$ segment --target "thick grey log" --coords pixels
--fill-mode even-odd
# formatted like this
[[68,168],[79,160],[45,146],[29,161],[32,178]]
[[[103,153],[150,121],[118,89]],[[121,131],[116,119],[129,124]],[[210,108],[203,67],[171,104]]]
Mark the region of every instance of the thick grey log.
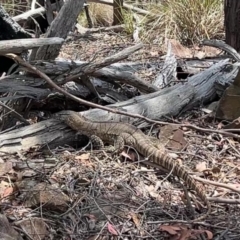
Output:
[[[188,109],[210,101],[217,95],[216,91],[214,87],[215,82],[220,78],[226,78],[225,81],[231,81],[236,75],[238,70],[236,66],[225,68],[229,64],[227,59],[214,65],[205,71],[188,79],[189,82],[185,84],[181,84],[149,94],[140,96],[133,99],[109,106],[110,107],[116,107],[119,109],[129,112],[143,115],[153,119],[159,119],[165,116],[175,116]],[[46,145],[51,148],[60,145],[71,143],[75,138],[74,132],[58,120],[51,119],[25,127],[6,133],[0,134],[0,150],[2,154],[7,153],[13,153],[22,150],[26,150],[32,147],[41,147]],[[93,120],[117,121],[130,122],[132,123],[135,119],[129,119],[129,117],[115,114],[98,109],[86,111],[85,110],[84,115]]]
[[28,150],[31,145],[37,148],[41,148],[47,144],[52,147],[56,147],[62,145],[69,142],[64,140],[70,139],[70,142],[74,142],[75,134],[72,130],[68,128],[63,124],[56,120],[51,119],[51,120],[44,121],[19,129],[14,130],[8,133],[0,134],[0,155],[3,155],[11,153],[15,153],[24,150]]
[[[152,119],[159,119],[165,116],[177,116],[179,113],[200,105],[201,104],[209,102],[217,96],[217,94],[214,83],[220,79],[225,79],[225,82],[231,81],[236,75],[238,69],[234,66],[232,70],[226,68],[228,64],[228,58],[214,65],[205,71],[195,75],[189,78],[187,83],[183,84],[179,84],[156,92],[134,98],[117,104],[111,105],[111,107],[116,107],[128,112],[136,114],[141,114]],[[98,109],[87,111],[83,114],[93,120],[95,119],[107,121],[129,121],[131,122],[135,119],[130,119],[125,116],[121,116]]]

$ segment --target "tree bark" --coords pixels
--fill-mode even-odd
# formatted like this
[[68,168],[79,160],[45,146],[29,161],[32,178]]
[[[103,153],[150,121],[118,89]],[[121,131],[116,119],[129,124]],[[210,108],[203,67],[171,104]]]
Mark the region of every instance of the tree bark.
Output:
[[225,14],[225,29],[226,39],[226,43],[231,46],[239,52],[240,50],[240,1],[238,0],[225,0],[224,10]]
[[21,28],[19,24],[18,24],[13,20],[10,17],[3,7],[0,4],[0,30],[1,28],[0,36],[0,40],[18,39],[23,38],[31,38],[31,35],[26,32],[25,30]]
[[[80,12],[83,8],[85,0],[77,0],[79,1],[72,0],[68,0],[63,6],[57,16],[52,23],[47,32],[45,37],[60,37],[65,39],[71,30],[75,23]],[[36,54],[35,60],[51,59],[55,59],[58,55],[61,48],[61,44],[56,46],[47,46],[49,47],[44,46],[39,48]]]

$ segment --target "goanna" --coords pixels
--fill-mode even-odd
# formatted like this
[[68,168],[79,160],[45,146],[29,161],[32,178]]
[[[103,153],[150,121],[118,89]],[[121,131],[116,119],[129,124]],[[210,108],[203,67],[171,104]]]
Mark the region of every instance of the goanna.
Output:
[[195,191],[200,198],[207,206],[208,210],[206,214],[196,219],[188,221],[190,222],[194,222],[202,220],[206,218],[211,212],[211,205],[206,196],[204,187],[197,182],[187,171],[184,167],[177,163],[164,151],[159,150],[147,136],[139,129],[131,125],[125,123],[115,122],[93,122],[81,116],[75,112],[71,112],[71,114],[65,119],[65,123],[73,129],[80,132],[82,134],[87,136],[94,141],[103,146],[103,142],[114,143],[116,149],[123,149],[124,144],[129,145],[133,147],[139,152],[146,157],[151,161],[167,170],[184,181],[186,182],[187,187]]

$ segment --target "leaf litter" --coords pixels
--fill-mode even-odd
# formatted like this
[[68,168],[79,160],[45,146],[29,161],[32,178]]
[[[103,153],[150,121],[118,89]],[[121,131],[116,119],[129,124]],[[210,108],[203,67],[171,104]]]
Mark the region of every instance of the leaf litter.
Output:
[[[3,173],[2,184],[6,181],[6,189],[2,193],[1,204],[9,207],[2,211],[30,236],[36,235],[45,237],[40,239],[54,239],[59,233],[63,240],[70,236],[74,239],[90,239],[95,236],[108,237],[119,236],[134,239],[144,238],[149,239],[197,239],[201,233],[207,239],[212,239],[225,229],[229,229],[229,239],[235,239],[240,233],[236,226],[240,215],[239,206],[230,202],[238,199],[238,194],[222,187],[217,187],[210,184],[205,184],[206,190],[211,199],[220,198],[220,203],[212,201],[213,212],[206,221],[198,224],[172,223],[171,220],[185,220],[189,219],[188,209],[184,205],[184,192],[180,183],[175,179],[158,169],[144,166],[145,158],[136,154],[134,150],[125,149],[121,154],[113,155],[103,150],[79,151],[72,149],[63,153],[55,149],[50,156],[33,155],[33,160],[29,152],[24,156],[31,165],[31,169],[35,174],[31,177],[16,178],[16,173],[24,172],[30,165],[22,162],[20,157],[16,155],[14,161],[16,166]],[[239,177],[240,161],[234,148],[239,148],[239,144],[231,139],[224,138],[215,134],[209,135],[186,129],[180,134],[172,135],[171,141],[188,143],[180,147],[174,144],[174,150],[168,145],[169,152],[176,155],[175,161],[179,160],[195,175],[216,182],[228,184],[239,190]],[[194,210],[203,213],[203,205],[192,193]],[[54,163],[50,168],[48,163],[45,168],[44,159],[55,158]],[[17,191],[8,191],[10,181],[12,186],[17,184]],[[34,230],[29,230],[30,219]],[[193,118],[189,122],[197,120]],[[35,156],[39,158],[37,162]],[[4,165],[3,169],[7,169]]]
[[[0,188],[2,213],[10,219],[11,223],[3,217],[4,226],[8,226],[9,233],[15,240],[17,235],[27,236],[31,239],[173,239],[177,240],[198,239],[200,235],[206,239],[215,239],[219,236],[224,236],[228,239],[240,239],[239,221],[240,217],[239,201],[240,167],[240,150],[239,142],[217,133],[205,133],[183,127],[176,129],[169,124],[170,128],[162,127],[160,133],[160,139],[166,139],[160,143],[166,146],[174,161],[178,161],[189,169],[193,175],[216,184],[224,184],[219,186],[204,182],[206,191],[212,203],[212,213],[205,221],[194,224],[188,224],[182,220],[190,219],[189,210],[184,204],[186,200],[182,186],[178,180],[153,164],[152,167],[145,167],[146,158],[137,154],[133,149],[126,149],[120,154],[114,155],[103,150],[77,150],[67,146],[64,152],[58,148],[45,155],[37,151],[30,152],[1,159],[0,170],[1,183]],[[174,120],[184,123],[188,122],[201,127],[219,129],[223,128],[222,123],[207,119],[202,111],[193,110]],[[105,45],[105,51],[99,52],[99,57],[106,55],[106,50],[116,51],[127,46],[117,39],[114,47],[109,47],[107,41],[97,41],[90,43],[92,52],[96,52]],[[147,52],[134,55],[132,61],[157,58],[158,47],[153,47]],[[82,57],[73,55],[76,50],[76,42],[71,45],[66,46],[61,56],[80,58],[87,61],[92,55]],[[189,195],[196,215],[203,213],[205,209],[193,193]],[[143,72],[147,77],[152,78],[154,73],[150,70]],[[80,40],[81,52],[89,52],[82,49],[86,44]],[[227,189],[225,185],[231,186],[233,189]],[[11,226],[17,226],[16,230]]]

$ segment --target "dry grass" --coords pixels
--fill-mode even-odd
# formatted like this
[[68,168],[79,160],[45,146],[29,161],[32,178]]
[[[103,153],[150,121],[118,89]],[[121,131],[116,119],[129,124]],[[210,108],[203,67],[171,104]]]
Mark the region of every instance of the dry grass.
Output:
[[166,0],[160,2],[160,0],[158,4],[149,4],[148,10],[152,13],[156,14],[159,18],[154,18],[151,16],[146,16],[142,23],[143,29],[142,37],[144,40],[161,44],[165,41],[166,38],[171,38],[180,40],[183,44],[190,44],[201,41],[203,39],[218,38],[222,38],[224,32],[223,21],[224,17],[223,6],[223,2],[218,0]]
[[[163,1],[149,1],[147,5],[143,3],[143,8],[160,17],[145,16],[140,23],[142,28],[140,36],[144,42],[155,43],[160,45],[164,44],[166,39],[176,39],[186,45],[197,43],[203,39],[209,39],[213,38],[222,39],[224,35],[224,31],[223,20],[224,16],[223,9],[223,1],[215,0],[165,0]],[[113,21],[113,7],[108,5],[97,3],[89,3],[89,11],[94,27],[103,26],[110,26]],[[23,12],[26,8],[26,4],[27,0],[15,1],[17,0],[2,0],[1,2],[6,10],[12,15],[16,15]],[[134,26],[133,13],[130,11],[123,10],[123,15],[126,33],[132,34],[134,30]],[[83,10],[78,19],[80,24],[87,27],[87,22],[85,14]]]
[[132,35],[134,31],[134,21],[133,12],[125,10],[126,9],[122,9],[123,19],[125,27],[125,32],[130,35]]
[[28,1],[26,0],[17,0],[19,1],[13,0],[2,0],[1,3],[1,4],[4,8],[11,16],[15,16],[19,14],[21,14],[27,10],[31,9],[30,8],[28,4]]
[[[187,45],[199,42],[204,39],[209,39],[213,38],[222,39],[224,35],[224,28],[223,21],[224,17],[223,6],[223,1],[215,0],[166,0],[157,2],[149,1],[147,5],[145,3],[142,7],[160,17],[145,16],[140,23],[142,28],[141,37],[144,42],[148,42],[160,44],[160,45],[164,43],[166,39],[177,39],[182,43]],[[103,5],[104,4],[91,3],[89,8],[94,26],[107,26],[111,25],[113,17],[113,10],[111,6]],[[132,34],[134,27],[133,13],[130,11],[123,10],[125,29],[127,33]],[[87,25],[85,14],[83,13],[79,19],[81,24]]]
[[[89,11],[93,24],[94,27],[101,26],[111,26],[111,25],[113,21],[113,7],[108,5],[97,3],[89,3]],[[88,25],[85,13],[85,11],[81,11],[83,12],[79,15],[78,21],[80,25],[87,27]]]
[[[113,21],[113,7],[111,6],[98,3],[89,3],[89,11],[93,24],[94,27],[103,26],[111,26]],[[123,20],[125,25],[125,29],[126,33],[131,34],[133,33],[134,27],[133,13],[124,9],[122,9],[123,16]],[[88,23],[86,17],[85,11],[83,11],[79,16],[78,21],[82,26],[87,27],[88,27]]]

